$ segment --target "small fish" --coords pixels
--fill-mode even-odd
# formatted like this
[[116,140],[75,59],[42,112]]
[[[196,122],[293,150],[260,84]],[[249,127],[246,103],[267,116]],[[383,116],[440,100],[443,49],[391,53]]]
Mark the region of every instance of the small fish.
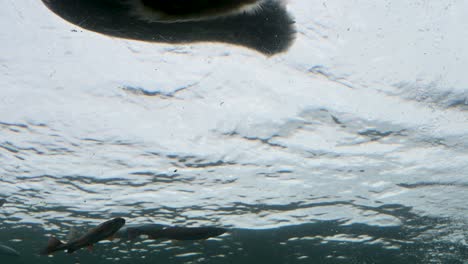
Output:
[[129,227],[127,232],[129,239],[133,239],[141,235],[147,235],[151,239],[162,239],[185,240],[198,240],[207,239],[211,237],[215,237],[225,233],[227,230],[223,228],[215,227],[166,227],[162,228],[149,225],[144,226],[136,227]]
[[47,247],[43,249],[40,253],[42,255],[48,255],[54,252],[63,250],[67,250],[67,253],[72,253],[77,250],[81,248],[87,247],[92,249],[92,245],[102,240],[111,239],[114,234],[125,224],[125,220],[122,218],[115,218],[105,222],[90,230],[85,234],[78,238],[68,242],[69,243],[63,243],[55,237],[50,237]]
[[5,245],[0,244],[0,255],[15,256],[20,256],[19,252],[18,252],[14,249]]
[[252,12],[261,8],[261,4],[266,0],[127,0],[133,11],[132,11],[135,16],[143,20],[151,22],[178,22],[193,21],[209,19],[233,14],[237,14],[245,12]]
[[6,202],[6,200],[2,198],[1,200],[0,198],[0,207],[4,205]]

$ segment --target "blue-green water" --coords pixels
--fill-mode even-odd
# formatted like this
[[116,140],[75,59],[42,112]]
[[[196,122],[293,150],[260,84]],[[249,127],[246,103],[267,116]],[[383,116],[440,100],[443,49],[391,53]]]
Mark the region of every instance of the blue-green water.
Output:
[[440,225],[450,224],[442,219],[419,218],[408,212],[408,208],[400,208],[392,206],[381,210],[390,210],[404,219],[404,227],[373,228],[365,225],[357,225],[343,226],[340,222],[330,221],[271,229],[256,230],[242,229],[231,229],[228,234],[219,238],[202,241],[174,241],[136,240],[124,242],[108,242],[96,245],[91,252],[85,249],[69,255],[65,253],[56,253],[53,258],[38,255],[38,251],[46,245],[46,238],[39,227],[10,229],[6,226],[2,226],[2,239],[16,238],[22,241],[7,243],[22,253],[20,257],[2,256],[9,263],[109,263],[117,262],[122,263],[288,263],[464,263],[468,253],[466,247],[445,242],[435,242],[436,235],[421,237],[422,232]]

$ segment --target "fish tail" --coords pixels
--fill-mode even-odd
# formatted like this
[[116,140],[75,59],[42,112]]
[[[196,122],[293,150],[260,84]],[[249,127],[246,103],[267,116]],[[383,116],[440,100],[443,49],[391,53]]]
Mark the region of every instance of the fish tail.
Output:
[[60,245],[61,246],[65,244],[61,242],[61,241],[54,237],[50,237],[48,243],[47,247],[40,251],[40,254],[43,255],[48,255],[58,250],[59,250]]

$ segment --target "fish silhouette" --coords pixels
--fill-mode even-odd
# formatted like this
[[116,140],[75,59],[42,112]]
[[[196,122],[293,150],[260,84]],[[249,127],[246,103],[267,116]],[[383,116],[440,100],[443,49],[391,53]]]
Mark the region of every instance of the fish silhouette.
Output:
[[223,234],[228,231],[224,228],[216,227],[166,227],[162,228],[151,225],[143,226],[136,227],[129,227],[127,232],[129,239],[133,239],[141,235],[147,235],[151,239],[162,239],[185,240],[200,240],[207,239],[211,237],[215,237]]
[[85,234],[78,238],[70,241],[68,243],[64,243],[54,237],[50,237],[47,247],[43,249],[40,253],[42,255],[48,255],[54,252],[63,250],[67,250],[67,253],[72,253],[77,250],[81,248],[87,247],[91,249],[94,244],[102,240],[109,239],[125,224],[125,220],[122,218],[115,218],[105,222],[90,230]]

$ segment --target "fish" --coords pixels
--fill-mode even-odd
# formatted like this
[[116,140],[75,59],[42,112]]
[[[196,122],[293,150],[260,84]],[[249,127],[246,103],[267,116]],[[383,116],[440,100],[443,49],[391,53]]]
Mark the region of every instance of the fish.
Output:
[[6,200],[2,198],[0,198],[0,207],[4,205],[6,202]]
[[141,235],[147,235],[151,239],[161,239],[184,240],[200,240],[207,239],[211,237],[215,237],[223,234],[227,232],[226,228],[214,227],[170,227],[172,226],[160,228],[162,227],[159,225],[151,225],[146,225],[131,227],[127,227],[128,238],[133,239]]
[[[123,240],[127,239],[131,240],[137,238],[135,237],[139,236],[138,231],[145,232],[150,232],[153,230],[164,229],[162,228],[168,227],[167,226],[159,224],[129,224],[131,225],[126,225],[117,232],[115,233],[114,237],[119,239],[123,239]],[[137,231],[134,230],[139,230]]]
[[120,218],[115,218],[102,223],[96,227],[90,230],[85,234],[81,236],[66,243],[61,242],[61,241],[54,237],[50,237],[47,247],[40,251],[40,255],[49,255],[57,251],[66,250],[69,254],[74,252],[81,248],[87,247],[90,249],[92,249],[93,244],[106,239],[112,239],[113,235],[121,228],[125,225],[125,219],[118,217]]
[[12,248],[2,244],[0,244],[0,255],[13,256],[20,256],[19,252]]
[[161,22],[166,23],[181,22],[205,20],[229,15],[247,12],[248,13],[254,12],[261,8],[262,3],[267,0],[127,0],[127,2],[131,8],[134,16],[142,20],[150,22]]

